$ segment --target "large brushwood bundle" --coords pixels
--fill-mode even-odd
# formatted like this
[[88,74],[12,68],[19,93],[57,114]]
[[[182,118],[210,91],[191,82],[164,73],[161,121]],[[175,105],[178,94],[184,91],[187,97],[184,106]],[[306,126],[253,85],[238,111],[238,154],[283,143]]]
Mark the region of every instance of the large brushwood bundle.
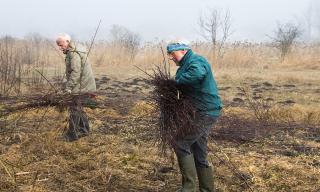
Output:
[[181,91],[184,87],[179,86],[174,79],[170,76],[170,72],[165,68],[159,66],[154,70],[152,75],[150,75],[151,79],[151,83],[154,87],[154,91],[152,93],[151,100],[155,103],[157,111],[160,111],[159,116],[157,130],[160,141],[160,147],[162,152],[164,152],[168,149],[172,149],[174,147],[176,139],[182,138],[189,134],[195,133],[197,130],[196,126],[194,123],[196,112],[195,114],[195,109],[190,99],[184,95],[183,95]]

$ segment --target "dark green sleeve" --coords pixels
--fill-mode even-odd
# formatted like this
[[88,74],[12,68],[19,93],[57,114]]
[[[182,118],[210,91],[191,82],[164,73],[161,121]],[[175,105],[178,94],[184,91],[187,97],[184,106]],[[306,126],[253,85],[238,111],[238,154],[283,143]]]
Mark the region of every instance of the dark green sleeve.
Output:
[[198,63],[192,63],[188,68],[180,77],[176,79],[177,84],[184,84],[182,85],[194,84],[202,80],[207,73],[207,72],[204,66]]

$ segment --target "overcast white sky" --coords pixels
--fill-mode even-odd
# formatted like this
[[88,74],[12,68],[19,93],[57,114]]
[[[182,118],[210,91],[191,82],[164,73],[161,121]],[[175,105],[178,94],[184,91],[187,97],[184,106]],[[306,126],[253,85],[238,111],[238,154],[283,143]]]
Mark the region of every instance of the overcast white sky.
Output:
[[191,40],[200,39],[197,29],[197,22],[200,12],[210,8],[229,9],[232,17],[232,23],[233,33],[232,40],[242,40],[259,41],[267,39],[266,34],[271,34],[278,21],[281,22],[293,21],[304,16],[308,11],[310,4],[314,6],[317,4],[317,0],[156,0],[158,1],[150,0],[0,0],[0,35],[8,34],[13,36],[22,37],[31,32],[36,32],[41,34],[50,38],[54,38],[57,33],[62,32],[70,33],[80,39],[91,39],[100,18],[102,22],[98,37],[107,39],[108,32],[112,24],[117,24],[122,25],[140,34],[144,40],[152,40],[156,38],[163,39],[168,39],[176,37],[183,37]]

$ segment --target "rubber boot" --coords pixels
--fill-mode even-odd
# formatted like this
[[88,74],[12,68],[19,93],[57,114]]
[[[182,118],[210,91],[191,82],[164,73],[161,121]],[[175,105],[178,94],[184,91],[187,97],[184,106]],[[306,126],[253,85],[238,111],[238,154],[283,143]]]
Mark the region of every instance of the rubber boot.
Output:
[[212,167],[208,166],[210,167],[205,168],[199,167],[197,167],[197,173],[199,182],[199,186],[200,192],[214,192],[215,190],[214,191],[213,174]]
[[178,162],[180,170],[182,177],[182,186],[180,190],[178,191],[185,192],[195,192],[196,190],[196,178],[197,174],[195,164],[193,155],[192,154],[184,157],[178,157]]

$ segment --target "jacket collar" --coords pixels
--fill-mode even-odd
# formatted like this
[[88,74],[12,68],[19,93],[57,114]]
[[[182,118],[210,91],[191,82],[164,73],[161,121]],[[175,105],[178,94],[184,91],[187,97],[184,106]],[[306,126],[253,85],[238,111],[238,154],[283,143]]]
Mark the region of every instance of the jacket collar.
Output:
[[183,57],[179,63],[179,65],[180,67],[184,65],[189,59],[193,54],[193,52],[191,49],[189,50],[188,51]]
[[73,41],[70,41],[68,51],[74,51],[76,46],[75,45]]

